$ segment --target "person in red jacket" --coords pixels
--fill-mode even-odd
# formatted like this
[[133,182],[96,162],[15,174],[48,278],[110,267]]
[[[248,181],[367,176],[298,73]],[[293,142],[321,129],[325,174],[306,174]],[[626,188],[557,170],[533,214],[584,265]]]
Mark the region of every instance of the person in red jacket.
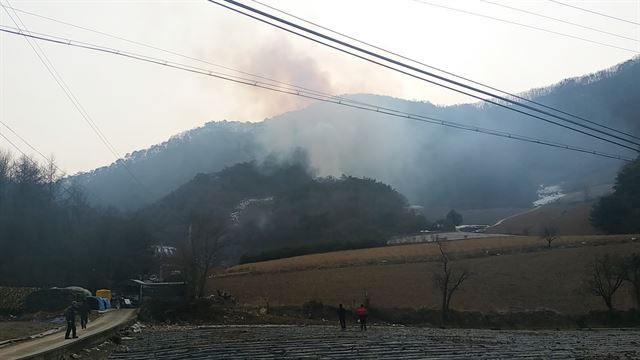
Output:
[[359,319],[361,332],[362,330],[366,331],[367,330],[366,323],[368,314],[368,310],[365,308],[364,304],[361,304],[359,308],[357,308],[356,312]]

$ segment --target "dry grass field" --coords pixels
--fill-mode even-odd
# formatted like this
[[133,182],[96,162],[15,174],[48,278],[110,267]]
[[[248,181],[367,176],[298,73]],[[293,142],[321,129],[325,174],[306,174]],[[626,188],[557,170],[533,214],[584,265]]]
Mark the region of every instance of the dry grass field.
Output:
[[23,321],[0,321],[0,342],[7,340],[19,338],[34,335],[53,329],[60,327],[62,325],[49,322]]
[[486,232],[498,234],[524,234],[537,235],[540,233],[543,226],[552,225],[556,227],[561,235],[595,235],[601,233],[591,225],[589,219],[591,209],[595,201],[589,201],[587,202],[559,202],[546,205],[509,218],[498,225],[490,227]]
[[[247,273],[278,272],[308,269],[315,269],[369,265],[433,261],[439,254],[436,244],[432,243],[417,244],[392,246],[307,255],[268,261],[239,265],[226,269],[223,274]],[[449,241],[445,243],[447,252],[453,256],[462,257],[474,257],[488,255],[535,251],[547,246],[545,241],[536,236],[511,236],[490,238]],[[586,245],[595,245],[630,241],[633,236],[625,235],[618,236],[563,236],[554,241],[553,247],[578,247]]]
[[[389,308],[439,308],[439,297],[431,279],[438,268],[436,244],[419,244],[318,254],[237,266],[211,277],[207,290],[223,289],[229,291],[243,304],[249,306],[265,306],[267,302],[272,306],[299,305],[311,299],[327,304],[343,303],[352,306],[363,302],[365,290],[374,306]],[[604,309],[600,299],[585,292],[583,285],[586,265],[597,255],[606,254],[624,255],[640,251],[640,243],[635,236],[583,236],[563,237],[554,242],[552,249],[546,249],[542,239],[534,237],[509,237],[452,241],[445,245],[453,260],[453,267],[469,269],[474,274],[453,298],[452,307],[459,310],[498,311],[550,310],[572,314]],[[629,308],[632,303],[628,289],[623,287],[615,302],[619,308]]]

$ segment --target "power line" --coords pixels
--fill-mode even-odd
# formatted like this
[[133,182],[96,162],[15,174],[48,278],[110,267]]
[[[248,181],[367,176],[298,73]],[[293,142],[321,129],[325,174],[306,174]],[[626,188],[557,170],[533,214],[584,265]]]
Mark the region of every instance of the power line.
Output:
[[101,31],[63,21],[31,12],[12,7],[7,7],[15,12],[19,12],[75,28],[98,34],[111,38],[127,42],[136,45],[162,52],[213,66],[226,70],[268,81],[278,84],[315,93],[320,95],[337,97],[331,94],[302,86],[255,74],[223,65],[199,58],[179,53],[175,51],[162,48],[108,33]]
[[[42,157],[43,157],[46,162],[51,164],[62,174],[67,173],[59,167],[53,161],[53,159],[46,156],[39,150],[32,145],[25,139],[5,123],[0,121],[1,124],[5,127],[32,150],[34,151]],[[24,156],[30,160],[34,164],[38,165],[33,159],[23,151],[14,143],[7,137],[1,133],[0,134],[7,142]]]
[[[343,101],[366,106],[373,106],[369,104],[344,97],[338,96],[325,92],[312,89],[302,86],[255,74],[223,65],[199,58],[151,45],[138,41],[111,34],[106,32],[74,24],[50,17],[35,13],[12,7],[7,7],[14,11],[54,22],[108,37],[130,43],[136,45],[155,50],[187,59],[210,65],[226,70],[231,71],[258,79],[265,80],[279,85],[283,85],[287,88],[304,90],[306,92]],[[253,81],[239,76],[237,79],[248,81]],[[225,74],[224,75],[233,77],[233,75]],[[446,71],[435,68],[440,71],[445,72]],[[394,109],[385,109],[392,111]]]
[[[29,36],[25,38],[40,60],[47,69],[54,79],[65,93],[76,109],[87,122],[98,137],[112,154],[118,159],[122,158],[118,152],[84,108],[78,99],[64,81],[44,52],[37,43],[35,44],[51,67],[50,69],[30,41]],[[138,178],[127,165],[124,161],[120,163],[129,175],[137,184],[141,188],[153,197],[152,193]],[[5,10],[20,32],[23,31],[13,18],[5,6],[0,1],[0,4]],[[16,16],[22,25],[27,34],[32,34],[26,27],[15,10],[13,10]],[[106,203],[94,194],[89,193],[101,202]],[[169,212],[167,207],[163,207],[164,213]],[[58,170],[62,172],[55,163],[51,162]],[[175,213],[171,213],[177,218],[179,218]],[[69,189],[62,189],[67,192]],[[31,145],[27,143],[31,148]],[[23,138],[18,135],[18,137]]]
[[[536,119],[604,141],[639,153],[638,149],[564,124],[521,110],[510,107],[498,101],[499,100],[530,110],[565,121],[610,137],[615,138],[636,145],[640,144],[596,129],[533,107],[474,87],[412,66],[334,38],[286,20],[232,0],[222,0],[250,11],[310,34],[310,37],[306,35],[235,8],[212,0],[207,0],[210,2],[285,31],[345,53],[383,67],[468,96]],[[411,71],[415,71],[462,88],[468,89],[494,98],[494,100],[485,98],[451,86],[440,83],[395,67],[386,63],[398,65]],[[342,47],[350,48],[362,53],[379,59],[387,63],[381,62],[347,50]],[[323,38],[339,45],[334,45],[322,41],[312,36]]]
[[0,137],[4,138],[11,146],[19,152],[26,158],[34,163],[36,162],[32,159],[23,151],[13,142],[5,135],[1,132],[0,133]]
[[[8,129],[17,137],[30,148],[44,158],[47,164],[52,165],[58,172],[62,176],[67,173],[62,169],[54,162],[52,158],[47,157],[39,150],[32,145],[25,139],[3,122],[1,123]],[[27,154],[18,146],[13,142],[5,135],[1,131],[0,136],[4,139],[28,161],[37,167],[41,166]],[[71,196],[75,195],[70,191],[71,186],[66,187],[61,184],[60,189],[61,187],[62,191]],[[88,193],[88,195],[93,197],[100,202],[105,202],[97,195],[92,193]]]
[[302,26],[233,0],[222,0],[236,6],[296,29],[308,33],[313,36],[325,39],[331,42],[381,60],[386,63],[380,62],[329,43],[324,42],[316,38],[302,34],[291,29],[250,14],[238,9],[215,1],[209,0],[210,2],[288,32],[364,60],[395,71],[427,82],[480,100],[525,115],[595,138],[635,151],[639,151],[637,149],[566,125],[561,124],[552,120],[520,110],[512,108],[495,100],[486,99],[480,96],[407,72],[386,64],[390,63],[428,76],[487,96],[530,110],[565,121],[601,134],[627,142],[637,146],[640,144],[630,140],[595,129],[568,119],[498,95],[474,87],[415,67],[337,39]]
[[[70,101],[81,116],[90,127],[105,146],[109,152],[116,157],[116,160],[122,158],[117,151],[95,122],[84,108],[78,99],[57,71],[52,63],[36,42],[35,46],[31,42],[29,37],[25,37],[28,43],[39,59]],[[139,186],[147,191],[149,191],[123,161],[122,165],[131,177]],[[1,1],[0,4],[6,12],[12,21],[21,32],[20,27],[7,8]],[[17,13],[15,13],[16,17],[20,22],[25,31],[29,34],[31,34],[20,18]]]
[[[376,49],[415,63],[446,74],[507,95],[520,100],[533,104],[594,125],[634,139],[640,140],[640,138],[631,134],[593,121],[543,104],[512,93],[507,92],[473,80],[424,63],[409,58],[397,53],[378,47],[374,45],[354,38],[342,33],[334,31],[319,24],[314,23],[268,5],[256,0],[251,0],[254,2],[271,9],[331,32],[358,42]],[[87,31],[159,51],[207,64],[249,76],[294,88],[301,89],[325,96],[336,96],[319,91],[314,90],[301,86],[254,74],[183,54],[143,43],[89,28],[73,24],[49,17],[18,9],[12,8],[15,11]]]
[[553,30],[543,28],[514,21],[478,13],[471,11],[455,8],[422,0],[408,0],[421,4],[444,9],[465,14],[489,19],[509,24],[527,28],[552,34],[586,42],[630,52],[638,54],[638,50],[606,43],[594,40]]
[[331,29],[314,22],[307,20],[285,11],[279,9],[257,0],[251,0],[253,2],[301,21],[359,43],[400,58],[446,74],[498,92],[512,97],[562,114],[603,128],[635,139],[640,140],[640,137],[634,135],[599,123],[544,104],[491,86],[445,70],[405,56],[395,52],[391,51]]
[[[62,174],[65,174],[65,171],[60,168],[53,160],[48,158],[42,154],[39,150],[34,147],[29,143],[22,137],[3,122],[1,123],[8,129],[17,137],[26,144],[33,150],[43,157],[46,161]],[[40,168],[40,165],[28,155],[18,146],[13,142],[5,135],[0,131],[0,136],[7,142],[16,150],[23,155],[24,159],[30,162],[34,165]],[[69,188],[61,187],[63,191],[70,195],[71,195]]]
[[[108,140],[90,117],[78,99],[64,80],[46,54],[37,43],[32,44],[27,37],[27,42],[50,74],[54,79],[77,110],[81,114],[83,118],[112,154],[116,153],[110,142]],[[0,2],[0,6],[2,6],[7,13],[14,24],[20,29],[20,25],[16,21],[10,13],[5,5]],[[21,24],[23,29],[27,32],[29,31],[16,12],[16,17]]]
[[587,42],[608,47],[635,53],[635,54],[640,53],[636,50],[619,46],[597,41],[582,37],[564,33],[518,22],[478,13],[466,10],[451,7],[422,0],[409,0],[417,3],[445,9],[474,16],[481,17],[497,21],[527,28],[552,34],[570,38]]
[[547,0],[549,1],[556,4],[571,8],[590,13],[604,17],[616,20],[635,25],[640,25],[640,23],[617,17],[587,9],[566,3],[558,1],[552,0]]
[[[5,135],[1,132],[0,133],[0,137],[1,137],[6,141],[15,149],[21,154],[22,154],[24,159],[30,162],[35,166],[39,167],[40,169],[40,165],[28,155]],[[58,166],[47,158],[45,156],[45,159],[53,165],[56,169],[62,173],[64,173]],[[63,187],[62,190],[70,194],[69,190]],[[40,151],[33,149],[37,152],[41,154]]]
[[37,149],[33,146],[25,139],[21,136],[15,131],[7,124],[4,122],[0,120],[0,124],[1,124],[6,128],[31,149],[37,153],[43,158],[46,160],[44,161],[50,161],[50,159]]
[[[54,74],[55,73],[60,79],[65,86],[66,85],[49,60],[44,52],[36,42],[35,46],[26,38],[27,42],[36,54],[41,62],[60,86],[62,86]],[[45,155],[28,141],[3,121],[0,121],[0,123],[31,149],[43,158],[47,163],[52,165],[61,174],[66,174],[66,172],[62,169],[50,158]],[[24,156],[31,161],[34,165],[38,165],[35,161],[4,135],[0,134],[4,139]],[[5,11],[14,24],[19,28],[19,26],[16,21],[3,3],[0,1],[0,5]],[[15,13],[16,17],[26,31],[28,31],[25,25],[19,17],[17,13]],[[71,194],[68,188],[62,187],[62,190],[68,194]],[[35,48],[39,49],[46,60],[46,63]],[[54,72],[52,73],[47,64],[47,61]],[[93,193],[91,195],[97,198]],[[8,0],[6,1],[10,4]]]
[[[9,125],[2,121],[0,121],[0,125],[1,124],[32,150],[42,157],[46,162],[52,164],[62,175],[67,173],[57,165],[53,160],[53,158],[48,157],[45,155],[28,141],[13,129]],[[10,145],[17,149],[20,153],[27,157],[29,157],[5,136],[3,134],[2,137],[8,141]]]
[[523,9],[487,0],[480,0],[480,1],[496,6],[509,9],[515,11],[532,15],[548,19],[566,24],[601,33],[636,42],[640,42],[640,40],[630,37],[614,33],[596,28],[565,20],[546,15]]
[[[104,35],[117,38],[144,46],[151,47],[162,51],[169,52],[173,54],[201,61],[203,60],[197,59],[180,54],[155,47],[146,45],[139,42],[136,42],[126,39],[101,32],[86,28],[80,27],[78,28],[82,28],[91,31],[100,33]],[[78,27],[78,26],[72,24],[66,23],[64,23],[71,26]],[[59,21],[51,18],[47,18],[51,20],[61,22]],[[31,13],[32,15],[39,16],[39,15]],[[230,70],[237,71],[239,70],[232,69]],[[250,74],[249,75],[255,76],[257,75]],[[219,66],[220,65],[214,64],[215,66]],[[269,79],[269,80],[274,81],[273,79]],[[205,62],[207,61],[202,61]]]
[[544,104],[494,87],[445,70],[410,58],[394,52],[355,38],[348,35],[331,29],[314,22],[302,18],[290,13],[261,2],[257,0],[251,0],[253,2],[301,21],[332,33],[375,49],[400,58],[426,67],[457,78],[498,92],[540,107],[586,122],[640,141],[640,137],[634,135],[596,122]]
[[299,90],[288,89],[251,80],[241,80],[235,77],[221,75],[212,71],[178,63],[105,47],[76,41],[69,39],[57,38],[35,33],[26,34],[19,29],[14,29],[4,26],[0,26],[0,32],[29,37],[38,40],[110,54],[176,69],[224,80],[277,92],[349,107],[401,118],[474,132],[559,148],[609,158],[627,161],[633,160],[617,154],[611,154],[589,149],[501,131],[483,128],[405,112],[372,105],[360,105],[339,99],[319,96]]

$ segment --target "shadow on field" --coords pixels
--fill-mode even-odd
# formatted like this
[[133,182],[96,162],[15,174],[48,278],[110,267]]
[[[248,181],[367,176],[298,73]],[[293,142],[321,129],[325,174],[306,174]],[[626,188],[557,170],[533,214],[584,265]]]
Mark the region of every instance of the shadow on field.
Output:
[[[337,324],[336,307],[324,305],[320,302],[310,301],[301,306],[282,306],[266,308],[250,308],[238,306],[234,303],[223,303],[209,299],[200,299],[191,302],[180,304],[155,301],[146,303],[141,309],[139,317],[144,322],[189,325],[220,324],[234,325],[245,324],[286,324],[290,325],[325,324]],[[537,329],[615,328],[640,326],[640,312],[635,310],[610,313],[605,311],[592,311],[587,314],[571,315],[550,311],[496,312],[456,311],[451,310],[444,327],[459,328],[509,329],[514,330]],[[370,323],[375,324],[396,324],[423,327],[442,327],[441,311],[430,309],[416,309],[404,308],[382,309],[374,307],[370,309]],[[356,324],[356,315],[348,311],[347,323]]]
[[[564,329],[613,327],[611,328],[640,326],[640,312],[634,310],[610,313],[605,311],[592,311],[587,314],[569,315],[551,311],[498,312],[450,311],[449,318],[444,326],[448,327],[467,328],[512,329],[518,330],[531,329]],[[381,321],[390,323],[417,326],[428,326],[433,327],[442,326],[440,311],[429,309],[371,309],[372,317]]]

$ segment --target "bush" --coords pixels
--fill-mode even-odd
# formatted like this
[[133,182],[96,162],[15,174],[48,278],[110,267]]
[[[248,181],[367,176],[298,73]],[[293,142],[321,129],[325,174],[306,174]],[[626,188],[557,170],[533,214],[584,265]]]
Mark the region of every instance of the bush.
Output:
[[27,297],[32,293],[38,290],[37,288],[21,287],[0,287],[0,314],[9,314],[14,315],[22,313],[26,310],[25,302]]

